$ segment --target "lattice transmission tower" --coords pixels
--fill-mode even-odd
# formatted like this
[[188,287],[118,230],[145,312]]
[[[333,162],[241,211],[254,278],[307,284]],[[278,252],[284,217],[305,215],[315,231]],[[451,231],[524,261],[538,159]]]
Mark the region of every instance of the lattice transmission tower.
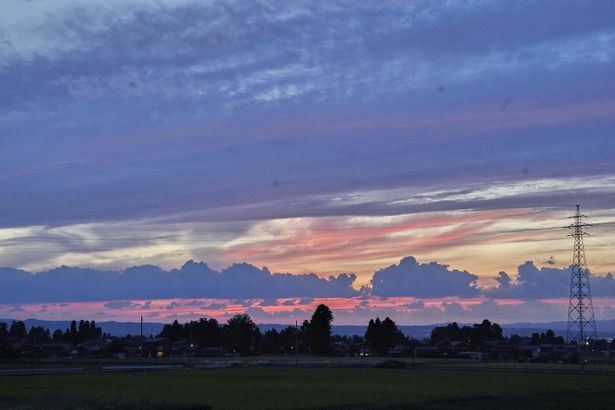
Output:
[[589,272],[587,268],[585,254],[583,237],[588,235],[583,229],[591,225],[585,222],[586,215],[582,215],[579,204],[577,206],[576,213],[570,217],[574,222],[566,228],[573,230],[571,235],[574,239],[573,264],[572,263],[569,301],[567,333],[567,342],[575,341],[579,344],[585,344],[588,338],[596,339],[597,337],[589,277]]

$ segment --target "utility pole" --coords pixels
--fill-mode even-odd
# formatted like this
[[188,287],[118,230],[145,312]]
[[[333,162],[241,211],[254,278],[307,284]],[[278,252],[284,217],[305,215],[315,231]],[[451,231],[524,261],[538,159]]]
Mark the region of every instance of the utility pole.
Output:
[[566,338],[568,342],[576,341],[580,345],[585,345],[588,338],[596,339],[597,335],[591,293],[589,278],[589,272],[587,268],[584,247],[583,237],[589,235],[583,229],[592,225],[585,222],[586,215],[583,215],[580,211],[580,206],[577,205],[575,214],[570,217],[574,222],[566,228],[573,230],[569,236],[574,237],[573,264],[572,262],[569,302],[567,331]]
[[295,334],[295,365],[298,366],[298,322],[296,319]]
[[140,321],[140,341],[141,357],[141,361],[143,361],[144,357],[144,353],[143,346],[144,348],[143,337],[143,317],[141,314]]

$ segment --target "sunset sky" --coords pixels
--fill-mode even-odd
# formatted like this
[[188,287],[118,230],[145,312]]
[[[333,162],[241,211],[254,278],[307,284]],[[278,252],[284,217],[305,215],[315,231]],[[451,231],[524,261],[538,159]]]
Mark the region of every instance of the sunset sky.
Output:
[[578,203],[592,225],[585,241],[598,319],[615,319],[615,207],[615,1],[245,1],[3,0],[0,11],[0,267],[0,318],[135,320],[165,321],[205,316],[223,319],[244,310],[261,323],[288,323],[307,318],[318,302],[331,305],[337,323],[363,324],[372,316],[390,316],[403,325],[490,319],[506,322],[565,320],[573,242],[565,228]]

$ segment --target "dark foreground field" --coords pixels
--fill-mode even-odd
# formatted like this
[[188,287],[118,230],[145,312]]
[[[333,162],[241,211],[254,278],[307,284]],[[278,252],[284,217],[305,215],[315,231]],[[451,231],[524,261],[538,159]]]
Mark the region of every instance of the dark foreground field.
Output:
[[130,410],[153,408],[199,408],[208,405],[215,409],[306,409],[321,408],[340,409],[455,408],[554,409],[569,408],[606,409],[615,407],[615,381],[613,376],[599,375],[516,373],[505,372],[458,372],[422,370],[325,368],[228,368],[126,373],[92,373],[68,375],[14,376],[0,378],[0,405],[4,408],[33,409],[80,409],[125,408]]

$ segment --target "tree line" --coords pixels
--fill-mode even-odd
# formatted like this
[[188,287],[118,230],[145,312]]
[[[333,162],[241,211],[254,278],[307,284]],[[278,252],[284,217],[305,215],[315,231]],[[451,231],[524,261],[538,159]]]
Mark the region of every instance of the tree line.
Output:
[[[286,354],[305,353],[321,355],[340,354],[355,354],[366,349],[370,354],[384,355],[401,346],[408,353],[418,341],[410,339],[404,335],[393,320],[387,317],[371,319],[363,335],[347,336],[332,335],[333,312],[325,304],[319,304],[310,318],[297,326],[288,326],[280,330],[270,329],[262,333],[247,313],[234,315],[223,324],[212,318],[203,318],[181,324],[177,321],[165,325],[157,336],[170,342],[187,341],[192,345],[202,348],[216,348],[242,355],[259,354]],[[7,355],[15,345],[14,341],[19,340],[32,344],[61,343],[76,345],[92,340],[104,340],[108,342],[108,351],[121,352],[126,344],[133,344],[139,338],[134,336],[114,337],[105,334],[95,321],[80,320],[71,322],[68,328],[63,331],[59,329],[52,332],[40,326],[33,326],[28,330],[24,322],[14,320],[10,325],[0,322],[0,355]],[[512,344],[564,344],[563,337],[555,335],[552,330],[533,334],[531,338],[525,338],[515,335],[506,338],[500,325],[485,319],[479,324],[459,326],[456,322],[433,328],[429,342],[434,346],[442,342],[463,342],[475,348],[486,342],[506,342]],[[606,341],[595,341],[596,346],[601,349],[615,348],[615,341],[609,346]],[[344,351],[340,353],[339,346],[343,346]]]
[[279,332],[275,329],[266,330],[263,334],[247,313],[235,315],[222,325],[215,319],[209,319],[203,318],[196,321],[191,321],[181,324],[177,321],[164,326],[159,336],[167,339],[172,342],[184,339],[190,340],[202,347],[222,347],[245,356],[256,351],[266,353],[283,353],[290,354],[296,349],[317,354],[329,354],[332,350],[333,337],[331,324],[333,320],[333,315],[330,309],[322,303],[315,310],[310,320],[305,320],[300,327],[289,326]]
[[395,346],[408,343],[408,339],[398,328],[394,321],[387,317],[383,321],[379,318],[370,320],[364,335],[346,336],[333,335],[332,331],[333,313],[327,305],[319,304],[309,320],[305,320],[298,326],[288,326],[280,330],[270,329],[262,333],[247,314],[239,314],[232,317],[222,325],[215,319],[204,318],[182,324],[177,321],[165,325],[158,336],[173,342],[189,340],[203,347],[221,347],[243,355],[252,354],[256,352],[266,354],[286,354],[305,353],[321,355],[328,355],[336,353],[336,345],[340,344],[354,348],[367,343],[376,354],[385,354]]
[[73,320],[65,331],[57,329],[51,334],[49,329],[39,326],[34,326],[27,330],[25,323],[21,321],[13,321],[10,326],[3,322],[0,322],[0,339],[5,340],[9,338],[16,339],[25,339],[32,342],[39,343],[48,343],[48,342],[77,344],[90,340],[103,338],[102,328],[98,327],[95,321],[80,320],[79,322]]

